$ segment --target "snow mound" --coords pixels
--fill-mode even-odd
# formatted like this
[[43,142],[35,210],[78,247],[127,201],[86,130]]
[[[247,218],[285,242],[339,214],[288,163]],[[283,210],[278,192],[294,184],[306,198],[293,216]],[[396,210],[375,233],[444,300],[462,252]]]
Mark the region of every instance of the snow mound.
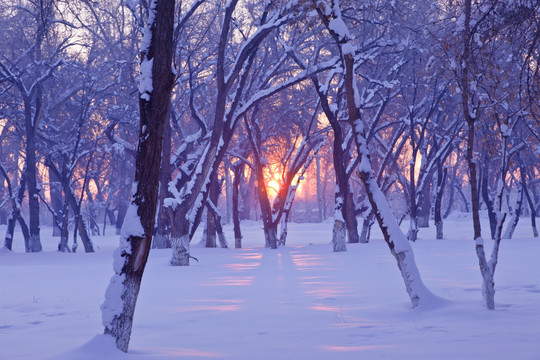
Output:
[[73,350],[48,359],[49,360],[85,360],[108,359],[113,359],[117,360],[130,359],[129,355],[117,349],[114,338],[108,335],[97,335],[86,343]]

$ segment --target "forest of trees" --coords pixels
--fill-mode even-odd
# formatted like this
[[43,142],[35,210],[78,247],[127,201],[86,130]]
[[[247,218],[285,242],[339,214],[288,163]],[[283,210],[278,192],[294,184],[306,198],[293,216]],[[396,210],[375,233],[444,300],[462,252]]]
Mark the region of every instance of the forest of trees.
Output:
[[[3,35],[0,58],[0,224],[6,224],[4,246],[11,250],[15,228],[20,227],[27,253],[41,251],[40,224],[52,225],[59,240],[58,251],[76,251],[79,240],[87,252],[93,252],[92,237],[116,229],[118,235],[131,203],[144,204],[145,198],[133,184],[137,152],[154,153],[144,161],[152,167],[137,165],[137,181],[152,179],[156,205],[141,226],[153,228],[153,247],[172,247],[172,265],[189,265],[189,246],[198,228],[203,228],[206,247],[228,246],[221,224],[234,223],[234,247],[242,247],[240,219],[262,220],[267,248],[286,244],[287,221],[333,221],[333,234],[327,234],[336,251],[346,251],[346,243],[368,242],[372,225],[377,221],[405,279],[411,269],[401,237],[415,242],[419,228],[434,225],[439,239],[444,237],[443,220],[454,211],[470,212],[475,226],[471,229],[484,281],[484,292],[490,292],[500,239],[510,238],[518,221],[530,222],[534,237],[538,236],[535,220],[540,207],[540,0],[379,1],[337,0],[258,1],[54,0],[0,0],[0,25]],[[496,240],[491,259],[484,254],[482,236]],[[168,34],[158,24],[160,5],[167,8]],[[415,307],[422,289],[406,286]],[[490,229],[480,229],[479,213],[489,216]],[[145,116],[163,119],[154,130]],[[396,228],[404,220],[410,224],[406,235]],[[163,77],[152,79],[152,71],[160,66]],[[153,62],[159,51],[169,63]]]

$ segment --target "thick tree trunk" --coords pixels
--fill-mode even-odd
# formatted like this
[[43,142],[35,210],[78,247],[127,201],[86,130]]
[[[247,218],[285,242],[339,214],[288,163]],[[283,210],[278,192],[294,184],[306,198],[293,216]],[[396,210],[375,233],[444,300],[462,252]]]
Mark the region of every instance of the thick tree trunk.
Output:
[[348,249],[346,249],[346,244],[345,240],[346,234],[345,224],[342,220],[338,219],[335,219],[334,221],[332,237],[333,251],[336,252],[344,252]]
[[263,227],[265,239],[265,246],[272,249],[277,249],[278,240],[277,235],[277,224],[271,223],[266,223],[262,225],[264,226]]
[[176,237],[172,234],[171,241],[172,249],[173,249],[171,261],[170,261],[172,266],[189,266],[190,262],[189,263],[190,255],[190,247],[189,234],[185,234],[180,237]]
[[[36,136],[35,121],[37,121],[40,105],[36,105],[36,115],[33,120],[31,112],[32,106],[28,99],[25,103],[26,138],[26,154],[25,167],[26,185],[28,193],[28,211],[30,215],[30,225],[29,223],[30,236],[26,250],[28,252],[39,252],[42,250],[41,246],[41,242],[39,234],[39,192],[40,190],[37,183],[36,152]],[[37,103],[41,103],[39,99]]]
[[[169,108],[174,79],[172,71],[173,36],[175,5],[175,0],[156,0],[151,2],[149,10],[149,22],[145,30],[144,38],[148,43],[143,42],[141,49],[142,67],[145,72],[141,81],[139,101],[140,117],[139,141],[136,159],[135,179],[132,193],[133,197],[127,220],[123,226],[119,249],[115,252],[114,275],[107,290],[105,303],[102,305],[104,333],[112,336],[120,350],[127,352],[130,339],[134,312],[142,278],[151,245],[155,222],[159,185],[159,169],[161,160],[164,126]],[[142,86],[143,81],[151,81],[150,90],[148,84]],[[150,64],[150,69],[145,68]]]
[[[333,252],[342,252],[346,251],[346,228],[345,221],[343,218],[343,213],[344,201],[342,192],[336,187],[335,203],[334,214],[334,222],[332,236]],[[335,186],[338,187],[338,185]]]

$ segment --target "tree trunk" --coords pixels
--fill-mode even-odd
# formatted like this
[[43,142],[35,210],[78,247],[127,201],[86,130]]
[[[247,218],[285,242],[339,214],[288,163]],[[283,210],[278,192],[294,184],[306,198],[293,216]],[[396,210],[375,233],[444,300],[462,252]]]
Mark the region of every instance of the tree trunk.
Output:
[[264,222],[263,227],[265,238],[265,246],[270,248],[273,249],[277,249],[278,240],[277,235],[277,224],[271,223],[265,223]]
[[157,223],[152,248],[164,249],[172,247],[169,240],[170,230],[170,225],[171,209],[165,206],[165,200],[168,196],[168,186],[171,176],[170,164],[171,156],[171,128],[170,111],[166,121],[165,120],[164,128],[162,154],[159,179],[160,186],[159,195],[159,202]]
[[[418,205],[416,199],[416,184],[415,175],[414,168],[415,170],[416,148],[413,152],[412,158],[409,165],[409,215],[409,230],[407,235],[407,239],[414,242],[417,240],[418,228],[418,214],[417,216],[418,209]],[[411,120],[411,127],[413,126],[413,122]]]
[[19,222],[24,237],[25,249],[28,252],[30,233],[27,225],[21,213],[21,205],[26,188],[26,181],[24,173],[21,178],[19,187],[16,197],[13,191],[8,175],[3,166],[0,165],[0,170],[4,176],[8,186],[8,191],[10,195],[12,204],[12,210],[7,222],[7,226],[4,245],[8,250],[12,250],[14,232],[17,221]]
[[239,192],[240,182],[245,165],[239,162],[233,165],[233,170],[234,178],[232,188],[232,210],[233,226],[235,242],[235,248],[242,248],[242,237],[240,225],[239,208]]
[[171,232],[170,239],[172,251],[172,255],[170,263],[173,266],[189,266],[190,262],[190,224],[184,213],[185,209],[181,209],[175,214],[175,218],[171,224]]
[[215,212],[210,208],[213,206],[217,206],[220,191],[220,187],[219,180],[216,173],[211,177],[210,182],[208,200],[212,205],[207,204],[207,230],[205,246],[208,248],[215,248],[217,244],[216,240],[216,232],[217,228]]
[[285,246],[288,233],[288,224],[290,211],[285,211],[281,219],[281,232],[279,240],[279,243],[284,246]]
[[28,196],[29,218],[29,225],[30,237],[28,243],[27,252],[38,252],[42,251],[42,247],[40,239],[39,200],[39,188],[37,182],[36,156],[35,139],[35,131],[27,131],[26,148],[26,155],[25,168]]
[[449,190],[450,192],[448,196],[448,200],[445,212],[444,211],[443,219],[446,219],[450,214],[453,208],[455,191],[455,187],[453,183],[455,180],[455,173],[449,185]]
[[60,241],[58,247],[58,251],[64,252],[69,251],[68,243],[69,237],[69,231],[68,227],[69,223],[69,204],[66,196],[65,198],[61,214],[61,223],[62,225],[60,233]]
[[336,189],[335,205],[334,212],[334,222],[332,236],[333,252],[342,252],[346,251],[346,229],[345,222],[343,218],[343,212],[344,200],[340,191]]
[[538,237],[538,231],[536,225],[536,214],[537,214],[535,205],[531,196],[528,190],[527,183],[527,182],[524,175],[526,173],[525,168],[523,163],[520,158],[520,172],[521,170],[523,192],[529,206],[531,222],[532,229],[533,231],[533,235],[535,238]]
[[345,225],[343,221],[336,219],[335,218],[333,229],[332,239],[333,249],[334,252],[344,252],[347,250],[345,241],[346,233]]
[[489,192],[488,177],[488,163],[487,158],[484,157],[484,168],[482,172],[481,184],[482,184],[481,188],[481,192],[482,198],[487,207],[490,226],[491,236],[492,239],[495,239],[495,234],[497,223],[497,218],[494,207],[494,203],[491,199]]
[[488,309],[494,309],[494,297],[495,293],[493,275],[491,268],[486,259],[483,240],[481,234],[481,228],[479,212],[479,196],[477,176],[476,161],[474,157],[475,135],[475,128],[476,114],[472,115],[470,111],[476,111],[471,106],[469,76],[469,66],[471,63],[471,51],[470,47],[471,43],[471,0],[465,0],[465,12],[463,36],[464,48],[463,52],[462,71],[460,82],[461,87],[462,105],[462,110],[468,129],[466,159],[469,170],[469,179],[471,190],[471,199],[475,248],[479,263],[480,272],[483,280],[483,295]]
[[94,252],[93,243],[88,233],[87,227],[81,214],[78,214],[77,219],[77,228],[85,249],[85,252],[89,253]]
[[[142,42],[141,55],[143,72],[139,91],[140,125],[134,184],[132,192],[132,200],[128,216],[122,230],[120,245],[115,254],[114,269],[115,273],[106,292],[106,300],[102,306],[104,331],[115,339],[117,347],[122,351],[127,352],[130,339],[135,307],[142,278],[151,245],[158,201],[159,179],[159,169],[161,160],[164,126],[169,108],[172,89],[174,84],[174,77],[172,70],[173,37],[175,6],[175,0],[156,0],[151,2],[149,10],[149,21],[144,31],[144,39],[150,43]],[[150,90],[148,83],[143,87],[144,81],[151,81]]]
[[502,238],[505,239],[511,239],[518,223],[521,215],[523,199],[524,195],[523,186],[524,182],[523,177],[524,173],[521,173],[522,179],[521,183],[518,187],[518,197],[516,201],[515,209],[511,219],[507,226],[507,228]]
[[360,243],[368,243],[370,239],[370,234],[371,228],[374,222],[374,216],[373,211],[370,211],[368,215],[364,218],[360,237]]
[[344,214],[345,224],[347,231],[347,239],[348,243],[359,243],[358,222],[356,215],[356,207],[353,198],[352,193],[348,190],[347,197],[345,204],[345,210]]
[[51,207],[54,213],[53,216],[53,237],[60,237],[62,229],[56,224],[62,224],[62,211],[63,207],[62,192],[62,186],[60,180],[53,171],[49,168],[48,174],[49,176],[51,204]]
[[63,170],[61,175],[54,163],[48,161],[47,165],[51,172],[55,173],[58,179],[60,179],[63,187],[64,193],[66,200],[70,205],[73,210],[75,218],[74,243],[73,252],[75,252],[77,247],[76,242],[76,235],[77,231],[78,231],[83,243],[86,252],[94,252],[92,240],[88,234],[87,228],[82,217],[81,213],[81,203],[77,201],[74,193],[70,183],[69,174],[67,170]]
[[423,189],[423,193],[421,194],[419,203],[417,216],[418,220],[418,228],[429,228],[429,223],[431,211],[431,201],[430,186],[426,185]]
[[226,212],[227,220],[227,224],[230,224],[232,221],[232,188],[229,162],[225,162],[224,164],[225,168],[225,187],[226,207],[227,211]]
[[413,308],[423,304],[435,301],[436,297],[425,287],[414,259],[414,254],[411,247],[399,226],[384,195],[378,185],[371,166],[364,126],[359,110],[355,102],[357,93],[354,70],[354,59],[351,52],[343,55],[345,70],[345,91],[349,116],[349,122],[354,132],[354,138],[360,159],[359,164],[359,174],[364,186],[373,211],[388,247],[396,260],[407,290]]
[[120,235],[121,233],[121,229],[127,212],[128,206],[128,204],[122,201],[118,204],[118,212],[117,214],[115,227],[116,229],[116,235]]
[[[215,205],[216,204],[210,203],[207,206],[208,211],[208,215],[213,217],[213,222],[215,233],[217,236],[218,241],[221,248],[228,248],[228,244],[223,230],[222,223],[222,217]],[[215,238],[214,239],[214,247],[216,247]],[[211,199],[208,200],[211,201]],[[217,203],[217,198],[216,201]]]
[[321,174],[320,155],[316,155],[316,176],[317,196],[318,210],[319,222],[325,221],[324,220],[324,203],[323,198],[322,183]]
[[190,245],[189,234],[185,234],[180,237],[176,237],[173,233],[171,236],[171,243],[173,251],[171,261],[170,261],[172,266],[189,266],[190,262],[189,263],[190,255]]
[[442,199],[446,182],[448,169],[443,167],[439,162],[437,172],[437,186],[435,204],[434,218],[435,222],[436,230],[436,239],[443,239],[443,220],[441,215],[441,211]]

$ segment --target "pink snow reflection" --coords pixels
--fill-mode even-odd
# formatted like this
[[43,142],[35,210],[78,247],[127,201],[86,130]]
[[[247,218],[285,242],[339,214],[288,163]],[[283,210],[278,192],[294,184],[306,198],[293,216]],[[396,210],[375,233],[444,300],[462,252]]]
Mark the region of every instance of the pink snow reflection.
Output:
[[198,304],[191,306],[178,307],[174,309],[177,312],[206,311],[227,312],[239,311],[242,307],[241,305],[244,301],[237,299],[224,300],[206,299],[200,299],[192,301]]
[[254,277],[253,276],[243,277],[235,277],[228,276],[219,278],[204,283],[200,286],[248,286],[252,284],[253,282]]
[[345,295],[347,291],[334,285],[329,285],[325,286],[322,286],[318,288],[306,290],[305,289],[304,293],[315,298],[316,299],[327,299]]
[[322,304],[316,304],[312,306],[311,305],[310,309],[318,311],[337,312],[345,311],[350,310],[355,310],[352,308],[346,308],[339,306],[334,306]]
[[211,358],[223,357],[226,355],[220,353],[210,352],[193,349],[183,348],[153,348],[149,350],[153,352],[150,354],[154,357],[165,357],[169,358],[174,357],[190,357]]
[[292,258],[295,265],[301,270],[308,270],[313,267],[318,266],[325,265],[325,263],[321,261],[321,257],[311,254],[292,254]]
[[393,345],[377,345],[355,346],[333,346],[329,345],[327,346],[322,346],[323,349],[328,351],[341,352],[353,352],[371,350],[383,349],[393,347]]
[[234,257],[240,259],[245,260],[258,260],[262,258],[262,253],[242,253],[237,255]]
[[254,269],[260,266],[260,262],[255,262],[253,263],[233,263],[222,265],[225,267],[229,269],[234,271],[238,271],[249,270]]

